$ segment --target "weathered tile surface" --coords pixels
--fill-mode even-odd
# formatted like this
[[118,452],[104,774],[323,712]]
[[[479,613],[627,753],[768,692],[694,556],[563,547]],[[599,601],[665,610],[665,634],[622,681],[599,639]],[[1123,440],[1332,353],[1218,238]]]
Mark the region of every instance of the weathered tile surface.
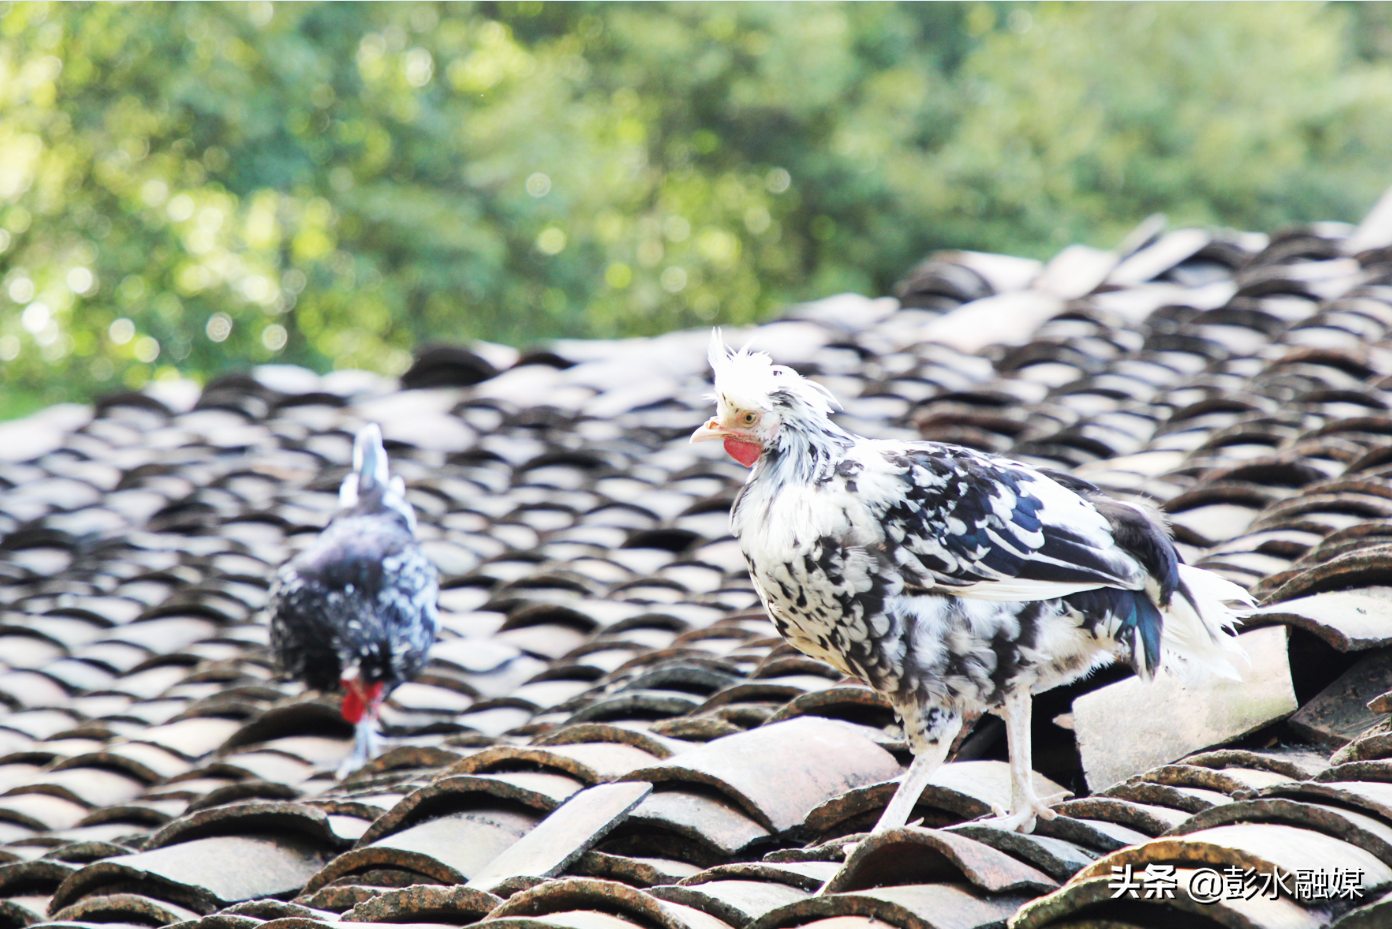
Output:
[[[1072,703],[1074,724],[1089,786],[1101,790],[1130,775],[1203,748],[1237,739],[1294,711],[1298,706],[1292,685],[1287,657],[1287,635],[1281,627],[1244,633],[1239,639],[1250,660],[1241,682],[1213,679],[1192,685],[1164,671],[1151,683],[1130,678],[1081,696]],[[1169,708],[1163,716],[1152,710],[1159,705]]]

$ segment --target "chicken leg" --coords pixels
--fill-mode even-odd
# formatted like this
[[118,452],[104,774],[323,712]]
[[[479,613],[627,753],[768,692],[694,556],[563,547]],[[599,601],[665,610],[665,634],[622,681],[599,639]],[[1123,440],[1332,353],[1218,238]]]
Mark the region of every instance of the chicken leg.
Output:
[[363,713],[355,724],[355,745],[349,756],[345,758],[336,771],[336,779],[343,780],[382,752],[382,739],[377,727],[376,710]]
[[943,764],[962,725],[961,717],[937,707],[926,709],[915,707],[905,712],[901,710],[914,758],[908,770],[902,777],[895,793],[873,830],[879,833],[904,826],[932,776]]
[[1031,729],[1032,711],[1032,697],[1028,686],[1015,685],[1008,688],[1000,711],[1005,721],[1011,780],[1012,801],[1009,813],[997,809],[993,818],[984,821],[1007,831],[1032,832],[1039,817],[1052,821],[1058,814],[1049,805],[1070,795],[1066,792],[1041,798],[1034,792],[1033,781]]

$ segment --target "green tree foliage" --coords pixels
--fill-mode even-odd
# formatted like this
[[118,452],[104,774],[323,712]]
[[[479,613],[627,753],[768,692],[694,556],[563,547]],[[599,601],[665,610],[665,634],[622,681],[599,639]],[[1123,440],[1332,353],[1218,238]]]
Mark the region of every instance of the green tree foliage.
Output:
[[974,105],[965,110],[950,145],[935,158],[937,195],[920,209],[946,209],[960,225],[958,236],[983,238],[1008,251],[1036,253],[1041,242],[1059,246],[1071,241],[1115,242],[1141,217],[1157,210],[1185,222],[1268,230],[1299,220],[1360,218],[1392,177],[1392,74],[1386,58],[1371,66],[1353,56],[1343,11],[1304,4],[1099,4],[1054,5],[1012,12],[1017,28],[989,36],[968,64],[964,80],[974,86]]
[[1109,244],[1146,213],[1165,210],[1177,221],[1268,228],[1306,219],[1357,219],[1392,177],[1392,75],[1383,5],[1223,4],[249,4],[0,3],[0,377],[13,404],[86,395],[181,372],[198,377],[261,360],[400,371],[419,342],[483,338],[522,343],[553,335],[636,335],[713,321],[750,322],[788,302],[847,289],[882,293],[911,262],[935,247],[973,247],[1046,257],[1067,240]]

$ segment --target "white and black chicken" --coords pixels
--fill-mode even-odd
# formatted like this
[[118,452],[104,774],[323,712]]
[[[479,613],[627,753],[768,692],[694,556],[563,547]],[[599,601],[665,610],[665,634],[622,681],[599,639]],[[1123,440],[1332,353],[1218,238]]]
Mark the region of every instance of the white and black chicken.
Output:
[[755,351],[730,351],[715,333],[709,355],[714,374],[717,415],[695,431],[691,441],[722,440],[728,453],[752,470],[734,505],[730,520],[759,595],[780,633],[799,650],[864,680],[887,698],[901,719],[915,758],[875,830],[902,827],[934,771],[943,763],[966,717],[995,709],[1006,721],[1013,804],[996,825],[1031,832],[1038,817],[1056,816],[1031,785],[1031,693],[1070,682],[1117,658],[1147,679],[1165,662],[1238,680],[1233,660],[1244,656],[1231,629],[1236,616],[1223,602],[1252,603],[1245,590],[1215,575],[1180,563],[1164,523],[1140,507],[1111,499],[1086,481],[969,449],[940,443],[868,439],[848,433],[828,419],[834,399],[825,388]]
[[415,517],[401,477],[390,479],[379,426],[370,423],[359,431],[354,442],[353,469],[339,488],[341,509],[315,542],[279,567],[269,595],[270,635],[278,671],[322,692],[344,691],[340,712],[356,729],[355,751],[339,766],[338,777],[345,776],[379,753],[377,718],[382,703],[395,688],[414,677],[423,667],[437,633],[437,570],[415,541]]

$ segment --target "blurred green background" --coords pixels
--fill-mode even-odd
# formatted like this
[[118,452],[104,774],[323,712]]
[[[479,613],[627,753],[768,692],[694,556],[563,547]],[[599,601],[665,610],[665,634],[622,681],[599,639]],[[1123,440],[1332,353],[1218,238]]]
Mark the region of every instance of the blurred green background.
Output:
[[1387,4],[1050,4],[48,3],[0,4],[0,417],[181,374],[198,378],[266,360],[400,373],[419,343],[486,338],[520,345],[551,336],[618,336],[765,317],[787,302],[849,290],[878,295],[930,249],[962,246],[1045,258],[1075,240],[1109,247],[1146,214],[1162,210],[1174,221],[1266,230],[1310,219],[1358,220],[1392,178],[1392,13]]

